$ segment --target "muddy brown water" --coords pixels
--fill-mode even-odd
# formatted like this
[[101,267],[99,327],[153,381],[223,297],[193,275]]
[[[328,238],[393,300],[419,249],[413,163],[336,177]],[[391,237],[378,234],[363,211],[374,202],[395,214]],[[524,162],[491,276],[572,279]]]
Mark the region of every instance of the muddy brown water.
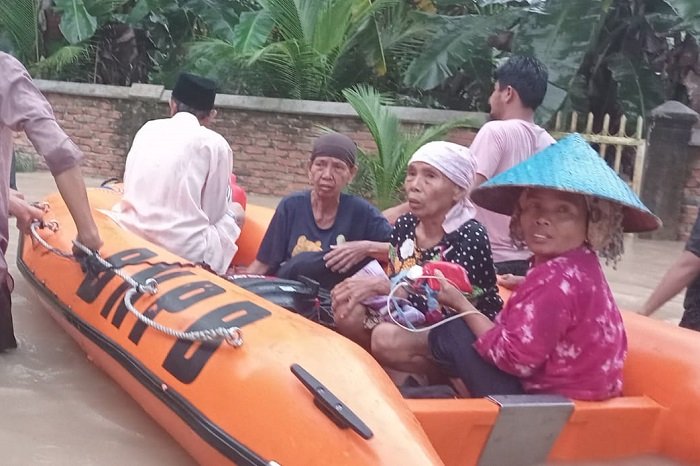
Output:
[[[58,325],[40,304],[32,289],[16,269],[17,233],[13,229],[7,258],[15,281],[13,296],[13,313],[19,349],[0,354],[0,465],[122,465],[126,464],[188,466],[195,464],[192,458],[114,382],[92,363],[77,345]],[[18,174],[18,186],[32,201],[56,190],[48,173]]]

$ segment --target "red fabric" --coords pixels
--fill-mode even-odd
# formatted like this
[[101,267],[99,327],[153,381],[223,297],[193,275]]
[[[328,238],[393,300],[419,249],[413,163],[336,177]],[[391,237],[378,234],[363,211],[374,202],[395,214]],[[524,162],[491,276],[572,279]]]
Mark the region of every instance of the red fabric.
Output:
[[237,179],[235,174],[231,174],[230,179],[230,184],[232,196],[232,201],[239,203],[243,208],[245,210],[247,203],[247,195],[244,189],[237,184]]

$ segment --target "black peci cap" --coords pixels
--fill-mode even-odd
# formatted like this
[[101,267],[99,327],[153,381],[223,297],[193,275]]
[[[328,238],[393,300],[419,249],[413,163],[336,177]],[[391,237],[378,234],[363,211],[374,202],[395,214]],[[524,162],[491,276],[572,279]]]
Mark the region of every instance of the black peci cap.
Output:
[[214,102],[216,94],[216,84],[213,80],[189,73],[181,73],[179,76],[172,92],[172,98],[177,100],[190,107],[196,110],[207,111],[211,110],[214,106]]

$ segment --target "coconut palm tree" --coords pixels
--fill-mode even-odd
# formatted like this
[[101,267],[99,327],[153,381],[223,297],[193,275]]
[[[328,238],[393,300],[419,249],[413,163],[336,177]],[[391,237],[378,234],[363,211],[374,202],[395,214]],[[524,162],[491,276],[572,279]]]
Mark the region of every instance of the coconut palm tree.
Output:
[[204,71],[215,74],[230,88],[268,95],[300,99],[335,100],[341,98],[341,90],[357,82],[367,82],[387,72],[387,55],[392,48],[407,47],[422,31],[418,28],[410,28],[405,15],[396,14],[411,9],[403,0],[260,0],[261,10],[243,13],[231,41],[206,39],[194,43],[189,53],[195,66]]

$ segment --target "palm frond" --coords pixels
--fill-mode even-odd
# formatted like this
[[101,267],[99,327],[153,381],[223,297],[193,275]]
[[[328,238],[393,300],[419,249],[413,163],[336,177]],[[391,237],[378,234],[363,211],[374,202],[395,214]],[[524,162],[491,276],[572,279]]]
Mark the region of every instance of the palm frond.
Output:
[[243,59],[241,55],[233,44],[227,42],[219,39],[206,38],[190,43],[187,47],[187,58],[188,62],[203,60],[214,62],[225,62],[242,61]]
[[361,2],[360,7],[355,9],[350,20],[350,27],[347,32],[347,36],[339,52],[339,57],[343,57],[352,51],[359,49],[368,53],[375,67],[386,68],[385,48],[382,42],[382,34],[380,31],[384,29],[380,22],[382,15],[386,12],[396,8],[401,8],[402,3],[398,0],[380,0],[372,1],[366,0]]
[[274,20],[275,26],[279,31],[285,40],[292,40],[303,41],[306,39],[305,34],[301,20],[300,13],[294,0],[266,0],[262,3],[271,14]]
[[388,157],[400,133],[400,127],[398,118],[387,108],[383,105],[390,103],[388,99],[380,94],[376,89],[366,85],[358,85],[354,87],[343,91],[343,95],[357,113],[360,118],[366,125],[377,145],[380,158]]
[[359,195],[366,199],[374,200],[376,191],[377,193],[374,173],[370,165],[375,162],[376,154],[368,153],[358,147],[357,155],[358,165],[358,170],[353,180],[347,188],[349,192]]
[[282,83],[285,90],[283,97],[301,99],[302,91],[301,92],[302,83],[294,59],[296,45],[291,41],[286,42],[275,42],[261,49],[248,59],[247,66],[250,66],[256,63],[260,63],[271,71],[267,77],[272,81],[277,81]]
[[187,69],[196,73],[209,76],[217,80],[222,91],[233,93],[246,92],[256,94],[264,93],[268,89],[265,85],[266,81],[260,77],[265,75],[257,64],[248,65],[246,54],[241,54],[239,50],[231,43],[218,39],[204,39],[188,44],[186,54]]
[[8,32],[15,43],[15,47],[19,50],[24,58],[32,57],[34,61],[39,59],[39,54],[37,50],[38,30],[37,16],[33,0],[15,0],[13,1],[4,1],[0,2],[0,27]]
[[381,94],[373,88],[365,85],[358,85],[343,91],[343,95],[357,113],[372,135],[378,149],[378,154],[361,153],[359,159],[359,169],[357,179],[351,186],[353,192],[364,195],[372,200],[382,209],[396,204],[400,199],[408,161],[414,152],[421,146],[428,142],[444,138],[450,130],[459,127],[477,127],[482,122],[472,117],[466,117],[450,121],[434,126],[429,126],[419,133],[413,134],[403,131],[398,118],[386,104],[387,100],[382,98]]
[[91,56],[92,46],[88,44],[79,44],[77,45],[67,45],[60,48],[51,55],[31,65],[30,69],[35,76],[40,77],[51,77],[51,73],[59,73],[70,65],[83,61],[89,60]]
[[275,42],[258,51],[248,59],[248,64],[261,63],[265,64],[269,69],[268,79],[279,82],[281,89],[287,88],[282,97],[304,99],[325,98],[328,93],[330,79],[328,66],[323,57],[310,48],[305,42],[291,41]]
[[360,162],[366,165],[367,173],[370,178],[368,184],[372,186],[374,190],[373,200],[382,208],[391,204],[396,197],[398,187],[392,183],[393,173],[400,162],[400,153],[404,142],[399,119],[385,104],[389,101],[373,88],[365,85],[359,85],[343,91],[343,95],[357,113],[370,132],[378,149],[378,153],[374,156],[365,156]]
[[306,0],[301,2],[310,11],[302,13],[306,16],[313,19],[313,23],[307,26],[307,38],[314,49],[322,54],[328,54],[335,53],[342,48],[346,41],[347,33],[352,25],[352,10],[353,2],[346,0]]
[[415,11],[402,11],[406,6],[402,4],[402,8],[397,12],[393,10],[389,11],[390,16],[384,21],[381,31],[386,54],[392,57],[394,63],[401,75],[405,72],[412,60],[418,56],[427,42],[440,30],[437,22],[427,20],[426,15]]

